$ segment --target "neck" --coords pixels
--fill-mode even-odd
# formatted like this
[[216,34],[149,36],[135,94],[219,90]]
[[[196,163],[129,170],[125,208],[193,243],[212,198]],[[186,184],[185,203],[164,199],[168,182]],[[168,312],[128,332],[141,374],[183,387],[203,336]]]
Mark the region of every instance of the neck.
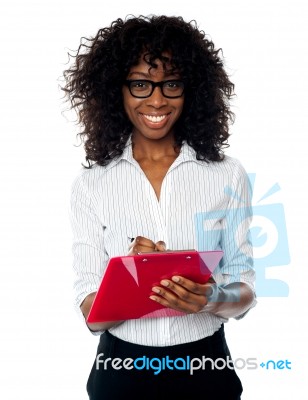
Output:
[[181,150],[175,144],[174,134],[168,135],[160,139],[150,139],[140,135],[133,133],[132,138],[133,153],[134,157],[137,161],[146,159],[154,161],[161,159],[165,157],[172,157],[176,158]]

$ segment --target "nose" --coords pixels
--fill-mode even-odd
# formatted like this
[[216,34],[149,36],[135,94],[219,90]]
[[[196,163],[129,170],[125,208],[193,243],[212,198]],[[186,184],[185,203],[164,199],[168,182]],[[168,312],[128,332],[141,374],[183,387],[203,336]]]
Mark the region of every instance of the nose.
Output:
[[167,98],[163,96],[163,95],[162,91],[160,87],[155,87],[155,88],[151,96],[147,98],[147,104],[150,105],[151,105],[156,108],[159,108],[167,104]]

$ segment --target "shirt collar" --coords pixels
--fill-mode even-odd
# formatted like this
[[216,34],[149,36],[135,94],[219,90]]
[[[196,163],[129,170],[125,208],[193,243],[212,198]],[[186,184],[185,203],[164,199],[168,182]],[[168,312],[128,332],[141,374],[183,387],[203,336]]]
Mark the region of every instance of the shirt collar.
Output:
[[179,163],[184,162],[192,161],[196,163],[205,166],[203,165],[208,165],[208,163],[204,161],[196,159],[196,152],[192,147],[188,145],[186,141],[184,141],[181,148],[181,151],[177,159],[178,161],[179,159]]
[[[172,167],[178,166],[180,164],[184,162],[194,162],[203,166],[208,166],[208,162],[196,159],[196,151],[184,141],[182,145],[181,150],[179,155],[173,163]],[[132,141],[130,136],[125,146],[121,155],[115,158],[108,164],[106,168],[109,169],[118,164],[121,160],[125,160],[133,164],[137,164],[139,165],[133,156],[132,147]]]

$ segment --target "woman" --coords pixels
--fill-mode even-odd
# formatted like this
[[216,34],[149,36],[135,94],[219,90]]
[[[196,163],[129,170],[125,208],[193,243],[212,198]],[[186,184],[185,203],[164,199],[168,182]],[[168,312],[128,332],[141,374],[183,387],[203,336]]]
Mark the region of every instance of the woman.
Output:
[[[223,327],[229,318],[240,318],[255,304],[254,275],[248,230],[251,214],[249,190],[246,173],[238,161],[223,154],[229,135],[228,125],[232,118],[229,101],[233,93],[233,86],[224,70],[222,61],[214,45],[194,23],[187,23],[181,17],[141,16],[116,21],[80,46],[73,66],[65,71],[66,85],[64,89],[79,116],[88,164],[73,183],[71,217],[74,239],[73,250],[74,256],[76,308],[85,321],[110,256],[133,255],[141,252],[189,249],[204,250],[223,249],[224,256],[211,281],[202,285],[179,276],[163,281],[153,289],[152,301],[185,313],[182,317],[155,318],[88,324],[89,330],[101,336],[97,354],[87,385],[89,399],[122,399],[132,396],[136,399],[198,398],[207,399],[240,399],[243,387],[230,361],[230,353],[225,340]],[[143,368],[128,361],[143,358],[152,361]],[[194,360],[196,368],[187,368],[182,360]],[[154,362],[162,367],[154,373]],[[123,295],[123,302],[127,301],[130,293]],[[219,359],[223,364],[212,364]]]

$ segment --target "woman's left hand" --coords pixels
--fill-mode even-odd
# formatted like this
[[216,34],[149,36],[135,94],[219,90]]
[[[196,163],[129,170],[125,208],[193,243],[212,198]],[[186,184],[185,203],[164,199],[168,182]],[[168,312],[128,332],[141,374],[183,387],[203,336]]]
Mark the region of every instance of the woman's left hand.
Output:
[[206,284],[199,284],[183,277],[179,276],[174,276],[171,280],[165,279],[160,282],[161,286],[154,286],[151,290],[155,293],[149,298],[169,308],[175,309],[175,310],[187,313],[196,313],[202,310],[208,303],[208,298],[213,292],[212,286],[215,285],[215,281],[211,278]]

